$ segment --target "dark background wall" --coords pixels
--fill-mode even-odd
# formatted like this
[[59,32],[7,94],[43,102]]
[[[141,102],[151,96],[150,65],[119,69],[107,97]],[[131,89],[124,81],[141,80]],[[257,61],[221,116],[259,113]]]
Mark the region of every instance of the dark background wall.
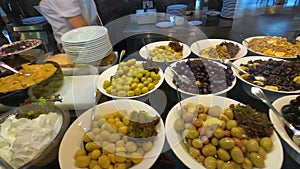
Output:
[[[104,23],[105,24],[118,18],[124,16],[135,13],[137,9],[142,9],[142,0],[95,0],[96,3],[98,7],[98,10],[102,19]],[[154,0],[154,5],[158,12],[165,12],[165,10],[168,5],[175,4],[187,4],[188,6],[188,10],[194,10],[195,0]],[[214,9],[221,10],[222,0],[210,0],[209,3],[209,9]]]

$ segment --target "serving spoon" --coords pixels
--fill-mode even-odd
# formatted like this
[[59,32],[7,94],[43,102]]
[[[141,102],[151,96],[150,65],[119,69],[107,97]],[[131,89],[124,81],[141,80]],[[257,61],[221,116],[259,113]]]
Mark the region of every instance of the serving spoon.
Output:
[[[245,74],[251,74],[242,69],[238,66],[237,66],[230,61],[229,59],[221,58],[221,62],[225,64],[229,65],[239,71]],[[262,81],[263,82],[268,80],[263,76],[254,76],[254,79],[258,81]]]
[[298,147],[300,146],[300,131],[295,128],[292,124],[285,119],[282,115],[271,103],[267,98],[263,91],[260,88],[256,87],[252,87],[251,89],[251,93],[254,95],[267,105],[272,111],[273,112],[277,115],[288,128],[294,133],[292,138],[294,142],[295,142]]
[[18,71],[5,63],[1,61],[0,62],[0,66],[9,70],[15,73],[26,76],[30,76],[30,73],[23,73]]
[[9,34],[7,30],[3,30],[2,33],[8,41],[11,45],[12,43],[12,42],[10,38]]

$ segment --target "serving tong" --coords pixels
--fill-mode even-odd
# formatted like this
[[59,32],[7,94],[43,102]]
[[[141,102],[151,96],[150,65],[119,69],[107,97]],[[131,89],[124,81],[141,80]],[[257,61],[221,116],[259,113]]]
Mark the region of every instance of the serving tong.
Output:
[[152,57],[150,55],[150,50],[147,46],[144,40],[144,38],[142,38],[143,46],[144,44],[146,51],[147,49],[147,57],[146,62],[142,63],[144,68],[144,69],[148,70],[159,69],[159,68],[153,61]]
[[23,73],[18,71],[5,63],[1,61],[0,62],[0,66],[15,73],[26,76],[30,76],[30,73]]
[[278,118],[293,132],[293,136],[292,138],[294,142],[295,142],[298,147],[300,147],[300,131],[295,128],[291,123],[287,121],[277,109],[273,106],[264,93],[261,88],[256,87],[252,87],[251,89],[251,93],[254,95],[267,105]]

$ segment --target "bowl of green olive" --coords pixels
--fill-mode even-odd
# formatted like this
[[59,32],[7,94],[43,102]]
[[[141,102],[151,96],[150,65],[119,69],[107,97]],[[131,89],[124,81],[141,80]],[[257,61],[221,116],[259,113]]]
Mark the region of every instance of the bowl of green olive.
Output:
[[136,99],[144,101],[148,99],[148,95],[152,92],[156,90],[164,81],[164,77],[163,70],[160,68],[149,70],[143,68],[143,61],[136,61],[136,59],[131,59],[125,62],[120,62],[120,64],[113,66],[101,73],[97,82],[98,89],[105,95],[114,99],[125,99],[123,98],[132,99]]
[[220,96],[208,95],[197,95],[183,100],[175,105],[170,111],[166,119],[165,126],[167,139],[172,149],[178,158],[189,168],[228,168],[240,168],[244,167],[249,168],[280,168],[283,161],[283,152],[280,140],[273,128],[272,124],[268,119],[267,114],[258,112],[249,106],[234,100]]
[[[163,121],[157,111],[147,104],[140,101],[129,99],[119,99],[117,100],[111,100],[100,104],[96,106],[95,118],[91,121],[90,117],[94,108],[92,108],[85,112],[74,121],[68,129],[60,145],[59,154],[59,163],[61,169],[96,168],[126,168],[137,169],[145,167],[146,168],[150,168],[155,162],[161,153],[165,140],[165,133]],[[93,123],[91,130],[86,132],[82,129],[82,125],[89,125]]]

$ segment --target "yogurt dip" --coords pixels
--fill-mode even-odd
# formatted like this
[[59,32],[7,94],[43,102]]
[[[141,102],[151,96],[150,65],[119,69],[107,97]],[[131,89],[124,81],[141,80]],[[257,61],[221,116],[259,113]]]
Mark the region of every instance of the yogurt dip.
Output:
[[62,123],[62,116],[57,113],[51,112],[47,114],[42,114],[38,117],[31,120],[27,118],[21,118],[17,119],[15,115],[10,115],[4,122],[0,124],[0,154],[4,160],[6,160],[12,167],[17,168],[22,166],[30,161],[34,158],[48,146],[52,141],[60,130]]

